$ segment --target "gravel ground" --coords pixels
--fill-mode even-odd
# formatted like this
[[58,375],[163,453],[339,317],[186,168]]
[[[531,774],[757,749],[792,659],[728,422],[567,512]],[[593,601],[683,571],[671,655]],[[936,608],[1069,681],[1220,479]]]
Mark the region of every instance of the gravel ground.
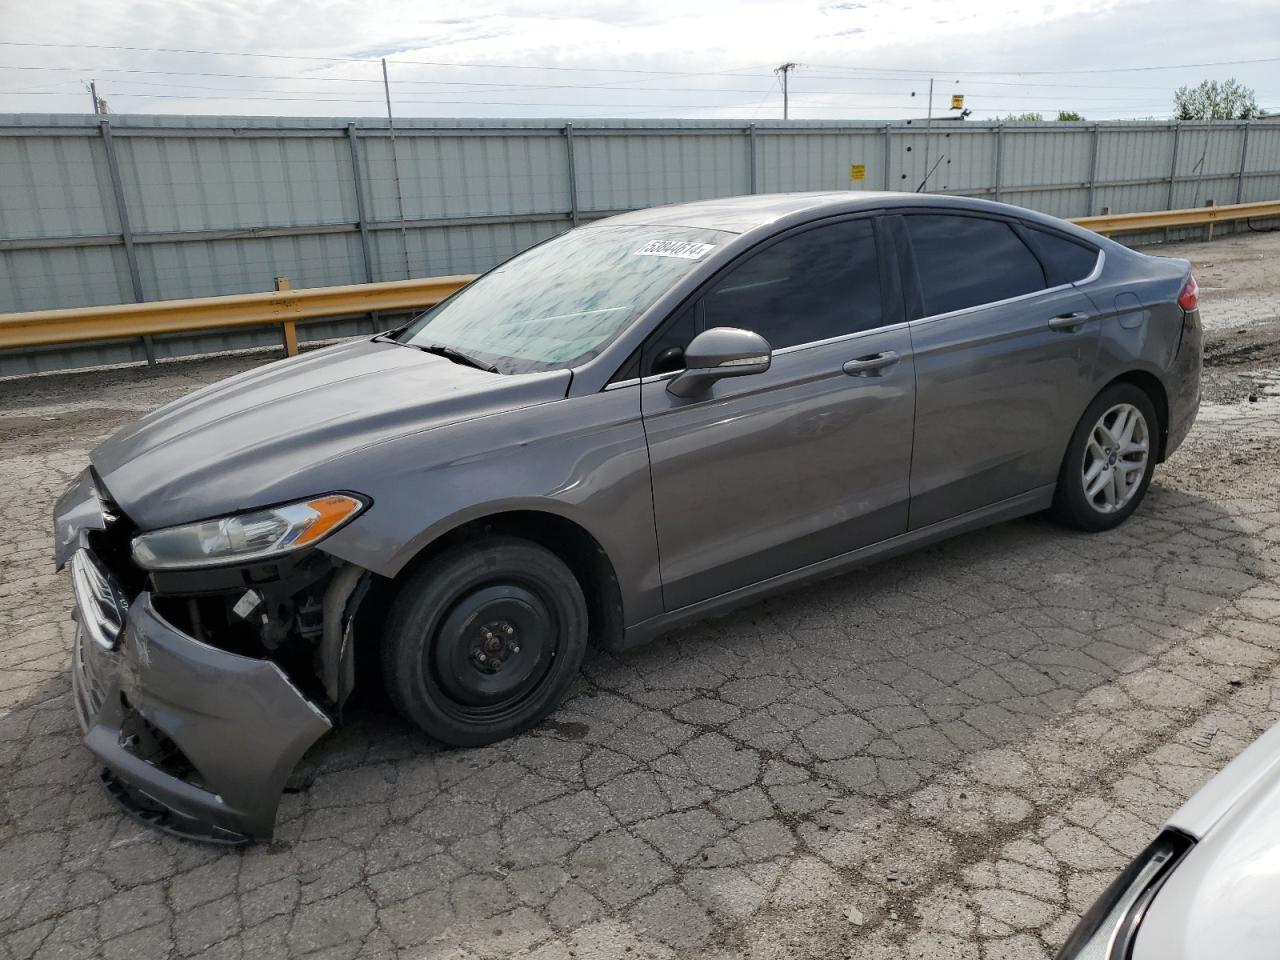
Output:
[[103,794],[76,735],[66,670],[72,634],[66,576],[51,573],[48,522],[52,502],[98,440],[137,413],[263,358],[234,358],[0,383],[0,481],[7,490],[0,557],[0,957],[451,957],[968,958],[1026,960],[1051,956],[1080,912],[1184,798],[1280,715],[1280,281],[1266,269],[1280,257],[1280,237],[1248,236],[1160,250],[1195,262],[1210,334],[1207,403],[1188,443],[1158,472],[1144,507],[1120,531],[1085,537],[1036,517],[997,526],[695,626],[631,655],[592,655],[575,692],[553,719],[534,732],[488,749],[443,752],[421,741],[375,702],[309,755],[310,784],[285,798],[275,843],[228,851],[174,840],[136,826]]

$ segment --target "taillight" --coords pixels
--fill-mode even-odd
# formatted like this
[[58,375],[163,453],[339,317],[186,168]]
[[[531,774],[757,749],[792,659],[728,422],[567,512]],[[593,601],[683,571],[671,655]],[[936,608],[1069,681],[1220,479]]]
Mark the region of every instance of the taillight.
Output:
[[1198,308],[1198,285],[1193,275],[1190,275],[1178,299],[1178,303],[1183,310],[1189,312]]

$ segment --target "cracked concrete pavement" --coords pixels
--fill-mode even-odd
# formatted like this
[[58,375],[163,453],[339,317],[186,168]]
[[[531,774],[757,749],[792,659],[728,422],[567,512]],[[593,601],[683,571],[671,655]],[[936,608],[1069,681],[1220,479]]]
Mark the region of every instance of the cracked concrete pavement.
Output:
[[1145,505],[1121,530],[1088,537],[1033,518],[995,527],[698,624],[631,655],[592,654],[573,693],[550,723],[489,749],[442,751],[416,737],[374,697],[308,756],[306,785],[284,798],[275,843],[230,850],[177,841],[134,824],[105,795],[76,733],[66,672],[72,630],[67,579],[50,569],[49,509],[96,441],[138,412],[262,359],[243,357],[0,383],[0,478],[7,490],[0,552],[0,957],[158,957],[673,958],[892,957],[1032,960],[1052,955],[1081,911],[1181,802],[1280,715],[1280,367],[1277,281],[1263,269],[1280,251],[1278,236],[1248,236],[1166,249],[1198,262],[1210,336],[1209,403],[1186,445],[1157,474]]

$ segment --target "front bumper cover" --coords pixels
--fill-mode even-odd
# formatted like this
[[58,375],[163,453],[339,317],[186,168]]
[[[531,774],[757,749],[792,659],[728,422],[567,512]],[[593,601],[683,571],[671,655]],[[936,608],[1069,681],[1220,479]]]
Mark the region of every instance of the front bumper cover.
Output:
[[271,838],[280,797],[295,765],[310,746],[333,727],[329,717],[292,683],[282,668],[269,660],[235,654],[202,642],[165,620],[145,590],[131,596],[92,552],[91,535],[120,521],[98,490],[90,470],[85,470],[61,497],[54,511],[55,563],[58,569],[71,562],[78,625],[71,673],[75,707],[89,750],[105,765],[104,782],[129,811],[153,825],[187,836],[226,842]]
[[[107,650],[78,629],[72,674],[76,708],[88,748],[106,766],[108,786],[130,809],[152,823],[181,834],[222,841],[271,838],[280,797],[293,768],[309,747],[332,727],[329,718],[292,684],[276,663],[221,651],[180,632],[157,613],[147,592],[130,604],[117,650]],[[141,739],[168,744],[180,752],[187,775],[179,775],[138,748]]]

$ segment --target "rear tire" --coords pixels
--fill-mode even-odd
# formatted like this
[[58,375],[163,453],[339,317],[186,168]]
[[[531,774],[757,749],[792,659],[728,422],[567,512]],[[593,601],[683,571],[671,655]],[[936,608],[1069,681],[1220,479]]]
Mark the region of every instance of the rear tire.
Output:
[[1094,532],[1112,529],[1122,523],[1135,511],[1145,495],[1153,474],[1157,457],[1161,426],[1153,403],[1145,391],[1130,383],[1118,383],[1104,390],[1090,405],[1076,427],[1061,466],[1051,513],[1060,522],[1082,530]]
[[587,610],[582,588],[569,568],[554,554],[535,543],[512,537],[494,537],[448,548],[406,579],[393,602],[382,642],[384,682],[396,710],[430,737],[452,746],[481,746],[526,730],[547,716],[557,705],[577,675],[587,646]]

